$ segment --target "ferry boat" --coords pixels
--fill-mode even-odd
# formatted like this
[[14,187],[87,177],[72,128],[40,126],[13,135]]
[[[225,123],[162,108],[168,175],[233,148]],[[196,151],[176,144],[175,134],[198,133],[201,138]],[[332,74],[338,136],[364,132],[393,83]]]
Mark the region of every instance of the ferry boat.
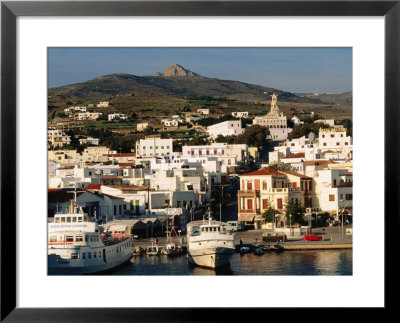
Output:
[[187,226],[187,228],[188,261],[192,264],[202,267],[214,269],[230,264],[230,259],[234,252],[234,233],[231,225],[227,223],[216,221],[212,219],[210,209],[208,212],[208,220],[196,221],[190,222]]
[[99,273],[116,267],[128,261],[132,258],[134,250],[133,244],[130,238],[123,234],[115,234],[104,232],[100,232],[101,230],[96,222],[91,222],[89,216],[81,211],[77,213],[77,207],[75,206],[72,213],[62,214],[55,214],[54,218],[54,222],[48,223],[48,275],[78,275]]

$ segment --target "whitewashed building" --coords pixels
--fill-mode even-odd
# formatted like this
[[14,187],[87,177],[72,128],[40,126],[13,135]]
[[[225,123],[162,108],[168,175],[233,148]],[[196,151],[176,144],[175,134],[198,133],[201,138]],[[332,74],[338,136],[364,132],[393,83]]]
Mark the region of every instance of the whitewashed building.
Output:
[[49,146],[54,147],[62,147],[70,144],[71,140],[70,136],[66,135],[62,130],[56,129],[48,129],[48,142]]
[[231,120],[223,122],[213,125],[207,127],[207,133],[212,137],[217,137],[218,135],[227,136],[236,136],[241,134],[246,130],[241,127],[241,121],[239,120]]
[[97,138],[89,137],[85,138],[83,138],[79,139],[80,146],[81,145],[92,145],[97,146],[99,145],[99,141],[101,141]]
[[113,119],[127,120],[127,116],[126,114],[118,113],[112,113],[114,114],[109,114],[108,117],[108,121],[115,120]]
[[232,116],[236,117],[237,118],[248,118],[248,113],[247,111],[245,112],[232,112]]
[[136,157],[160,157],[168,155],[173,152],[173,139],[149,138],[141,139],[136,142]]

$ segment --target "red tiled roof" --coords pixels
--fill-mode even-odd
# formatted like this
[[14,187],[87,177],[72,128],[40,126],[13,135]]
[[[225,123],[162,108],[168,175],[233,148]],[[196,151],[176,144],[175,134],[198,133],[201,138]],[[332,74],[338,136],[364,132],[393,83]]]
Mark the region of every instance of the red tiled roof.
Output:
[[270,168],[265,168],[267,169],[262,169],[252,172],[241,175],[242,176],[255,176],[272,175],[283,175],[285,174],[281,173],[280,172]]
[[107,154],[103,156],[114,157],[135,157],[136,155],[136,153],[119,153],[115,154]]
[[62,190],[61,188],[48,188],[48,192],[54,192]]
[[121,167],[124,167],[135,166],[135,163],[131,162],[129,163],[121,163],[117,164]]
[[305,158],[305,153],[296,153],[298,154],[293,154],[286,157],[281,158],[283,159],[296,158]]
[[89,185],[84,188],[88,189],[100,189],[103,184],[89,184]]
[[123,190],[121,191],[144,191],[149,189],[148,186],[143,186],[125,185],[104,185],[107,187]]

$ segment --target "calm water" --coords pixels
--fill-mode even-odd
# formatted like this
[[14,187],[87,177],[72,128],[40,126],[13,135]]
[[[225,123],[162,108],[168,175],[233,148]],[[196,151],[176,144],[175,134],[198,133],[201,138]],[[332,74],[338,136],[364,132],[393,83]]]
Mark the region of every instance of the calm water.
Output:
[[114,275],[272,275],[276,276],[289,275],[352,275],[352,250],[316,250],[314,251],[300,251],[268,252],[261,256],[250,254],[241,255],[236,253],[232,256],[230,268],[226,268],[215,271],[192,266],[188,263],[185,255],[170,258],[165,256],[149,256],[145,255],[134,257],[134,263],[129,263],[119,268],[112,273]]

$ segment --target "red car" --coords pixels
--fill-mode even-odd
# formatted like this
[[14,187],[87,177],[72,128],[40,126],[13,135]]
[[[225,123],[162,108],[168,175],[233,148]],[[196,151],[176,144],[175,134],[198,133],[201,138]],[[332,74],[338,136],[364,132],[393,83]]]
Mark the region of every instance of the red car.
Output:
[[315,233],[307,233],[307,234],[303,236],[303,240],[318,241],[322,241],[323,239],[324,238],[320,235],[316,235]]

